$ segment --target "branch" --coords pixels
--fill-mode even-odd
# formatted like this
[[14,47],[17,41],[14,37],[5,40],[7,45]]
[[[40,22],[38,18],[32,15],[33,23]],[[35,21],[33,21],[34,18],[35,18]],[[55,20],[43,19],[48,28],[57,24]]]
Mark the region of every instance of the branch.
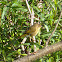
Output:
[[56,30],[58,26],[58,24],[62,15],[62,10],[59,17],[59,18],[55,27],[55,28],[51,34],[46,42],[46,46],[47,46],[52,36]]
[[27,0],[26,1],[26,2],[28,9],[30,13],[31,16],[31,11]]
[[36,54],[23,57],[13,61],[14,62],[31,62],[40,58],[46,55],[57,51],[62,50],[62,41],[60,42],[59,42],[50,46],[48,46],[36,52]]

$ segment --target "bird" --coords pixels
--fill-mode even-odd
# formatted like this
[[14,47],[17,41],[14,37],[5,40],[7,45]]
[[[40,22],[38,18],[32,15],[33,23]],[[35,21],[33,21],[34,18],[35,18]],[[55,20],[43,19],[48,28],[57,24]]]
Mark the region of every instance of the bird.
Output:
[[25,31],[26,32],[19,37],[20,38],[24,37],[28,35],[32,37],[37,35],[40,30],[41,26],[41,24],[39,23],[34,23],[33,25],[29,27],[29,29]]

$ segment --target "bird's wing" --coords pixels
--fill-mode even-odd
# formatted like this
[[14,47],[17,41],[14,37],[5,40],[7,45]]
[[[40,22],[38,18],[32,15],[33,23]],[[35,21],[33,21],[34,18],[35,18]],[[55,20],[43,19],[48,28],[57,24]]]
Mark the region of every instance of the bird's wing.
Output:
[[29,30],[26,31],[27,34],[30,34],[36,31],[36,28],[30,27]]

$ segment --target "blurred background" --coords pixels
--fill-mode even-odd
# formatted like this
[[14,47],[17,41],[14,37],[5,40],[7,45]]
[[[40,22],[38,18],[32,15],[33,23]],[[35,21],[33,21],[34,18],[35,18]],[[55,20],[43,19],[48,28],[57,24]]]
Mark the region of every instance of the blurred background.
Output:
[[[22,53],[21,45],[22,45],[21,43],[24,38],[18,39],[18,37],[22,35],[25,31],[26,30],[29,28],[31,22],[30,15],[30,14],[27,7],[26,2],[25,0],[0,0],[0,35],[1,33],[0,42],[0,61],[9,62],[14,61],[12,60],[19,58],[17,57],[22,57],[27,55],[27,51],[28,53],[29,49],[31,49],[30,52],[31,54],[33,51],[34,43],[29,41],[29,36],[28,38],[24,44],[23,44],[26,51],[24,52],[26,53]],[[33,7],[34,15],[34,22],[39,22],[37,21],[41,22],[41,26],[42,26],[40,31],[40,35],[39,33],[35,38],[36,38],[36,42],[35,44],[38,50],[39,49],[43,49],[41,48],[45,47],[46,42],[50,34],[51,34],[55,27],[59,17],[62,6],[62,1],[60,0],[28,0],[29,5],[31,10],[31,12]],[[44,57],[37,60],[34,62],[62,62],[62,51],[57,51],[59,52],[54,52],[51,54],[46,55],[48,56],[44,56]],[[58,42],[62,40],[62,20],[61,18],[58,26],[55,32],[50,40],[49,45],[51,45]]]

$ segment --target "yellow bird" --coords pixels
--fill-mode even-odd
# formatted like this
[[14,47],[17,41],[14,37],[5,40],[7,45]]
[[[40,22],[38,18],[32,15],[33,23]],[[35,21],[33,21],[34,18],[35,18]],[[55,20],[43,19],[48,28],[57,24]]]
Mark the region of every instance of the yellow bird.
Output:
[[37,35],[41,27],[41,24],[37,23],[35,23],[26,31],[25,32],[25,33],[18,38],[24,37],[28,35],[30,35],[32,37]]

